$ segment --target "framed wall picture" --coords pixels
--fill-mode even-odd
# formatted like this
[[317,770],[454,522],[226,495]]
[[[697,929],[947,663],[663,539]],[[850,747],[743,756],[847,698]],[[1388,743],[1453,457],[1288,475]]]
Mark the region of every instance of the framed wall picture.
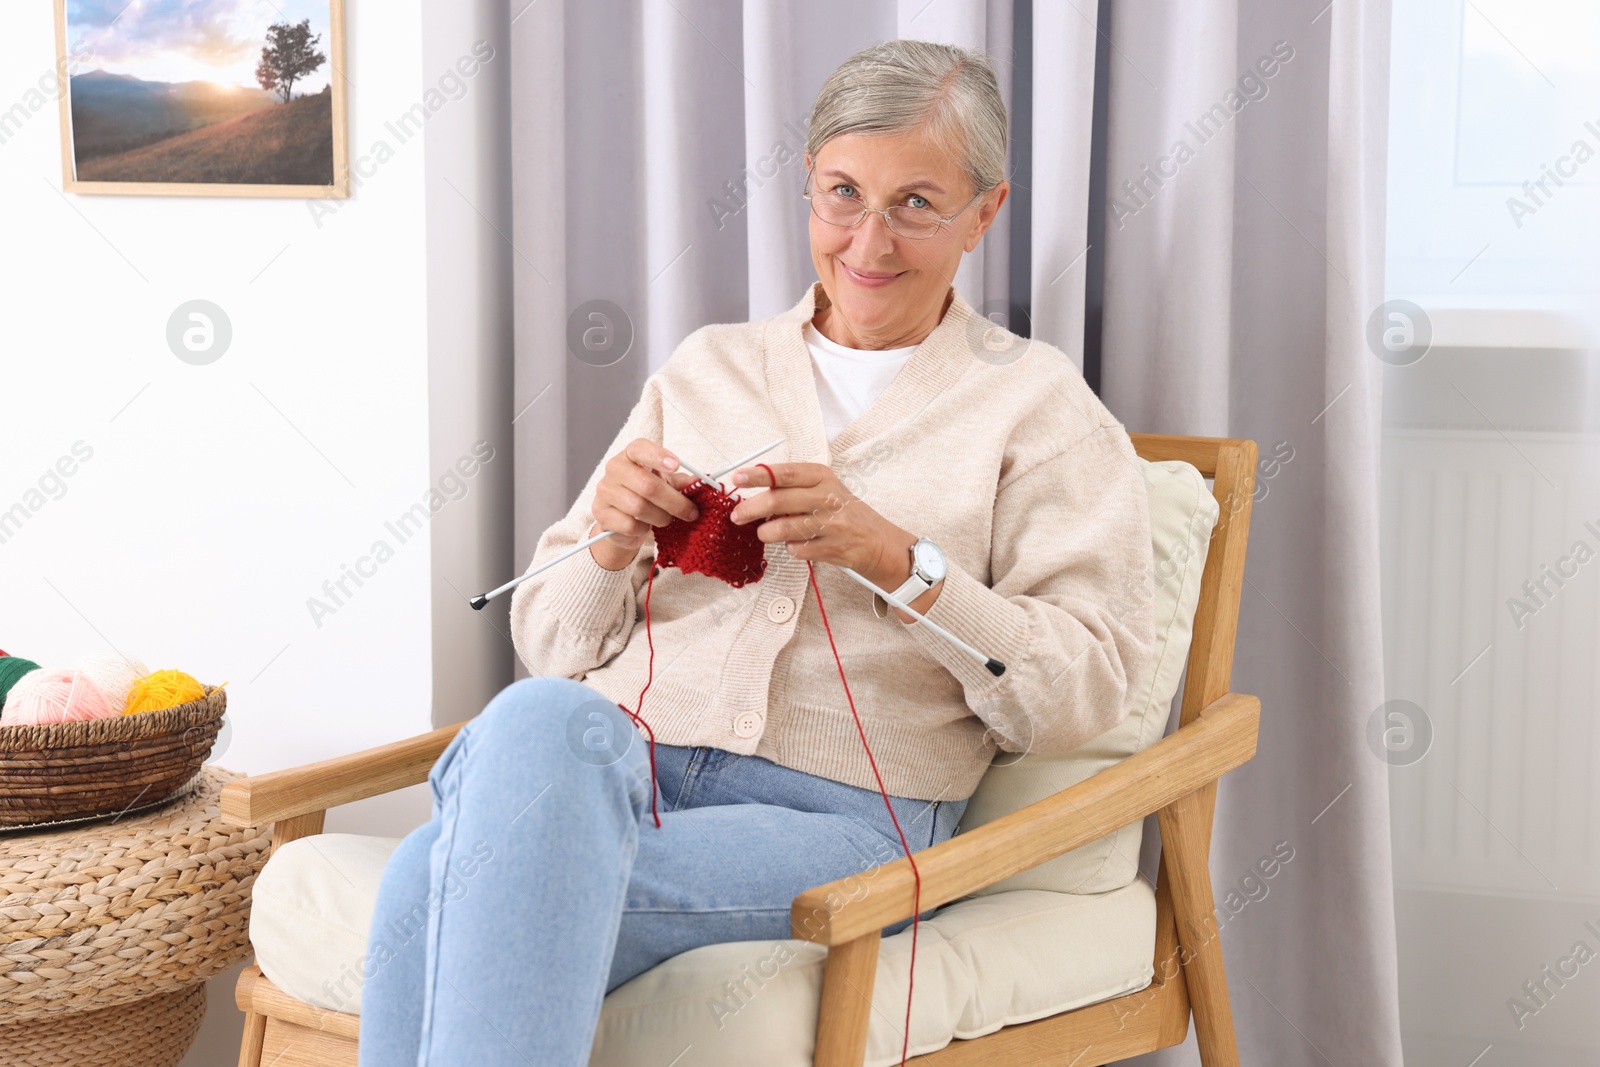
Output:
[[55,0],[64,190],[92,194],[336,198],[349,197],[342,0]]

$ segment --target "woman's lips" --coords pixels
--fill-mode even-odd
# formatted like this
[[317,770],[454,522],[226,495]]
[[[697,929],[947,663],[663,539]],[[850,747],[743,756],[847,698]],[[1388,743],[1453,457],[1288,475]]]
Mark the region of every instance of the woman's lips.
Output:
[[867,288],[878,288],[888,285],[905,272],[893,273],[865,273],[859,272],[842,263],[841,268],[850,279],[857,284]]

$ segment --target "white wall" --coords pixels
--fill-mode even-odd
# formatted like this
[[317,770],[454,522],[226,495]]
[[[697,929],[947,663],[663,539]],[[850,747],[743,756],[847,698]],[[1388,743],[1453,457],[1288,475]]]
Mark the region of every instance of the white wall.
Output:
[[[372,8],[347,4],[346,35],[352,198],[318,220],[304,200],[62,196],[57,102],[28,94],[55,63],[51,4],[8,5],[0,16],[0,112],[22,103],[25,119],[0,145],[0,196],[6,204],[0,287],[0,511],[24,500],[62,455],[93,450],[0,547],[0,647],[53,666],[108,648],[228,686],[228,726],[213,761],[255,774],[369,747],[432,729],[435,645],[445,662],[443,723],[465,718],[510,677],[510,654],[485,615],[433,598],[432,562],[468,596],[509,576],[509,410],[492,367],[509,349],[506,250],[492,223],[509,233],[503,149],[505,54],[501,5],[408,0]],[[232,345],[216,363],[197,367],[176,359],[164,338],[172,310],[195,297],[216,302],[232,321]],[[428,816],[426,785],[330,813],[328,830],[402,835]],[[237,968],[211,983],[207,1022],[185,1065],[234,1063],[241,1017],[232,1003]],[[496,54],[431,116],[426,135],[400,141],[389,127],[482,39]],[[422,531],[403,541],[386,526],[442,484],[449,499]],[[325,590],[381,540],[394,551],[359,588],[347,579],[337,603]],[[495,453],[457,488],[450,468],[482,441]],[[449,368],[429,381],[429,339]],[[383,141],[394,153],[382,165],[361,164]],[[335,610],[318,621],[307,604],[315,596]]]
[[[59,125],[53,102],[0,147],[0,192],[6,204],[7,311],[0,320],[7,386],[0,508],[10,507],[79,439],[93,455],[0,550],[0,647],[49,665],[114,646],[155,668],[178,667],[209,683],[228,682],[232,739],[223,764],[245,772],[287,766],[414,733],[428,726],[431,683],[427,531],[402,545],[383,525],[425,495],[429,482],[422,144],[411,140],[318,226],[305,200],[78,196],[60,193]],[[351,153],[359,156],[420,93],[420,14],[413,0],[367,23],[353,4],[347,33]],[[6,107],[54,65],[50,4],[8,6],[0,32],[0,104]],[[176,359],[164,336],[170,312],[194,297],[214,301],[232,320],[232,345],[217,362],[198,367]],[[395,545],[394,557],[318,626],[306,603],[381,538]]]

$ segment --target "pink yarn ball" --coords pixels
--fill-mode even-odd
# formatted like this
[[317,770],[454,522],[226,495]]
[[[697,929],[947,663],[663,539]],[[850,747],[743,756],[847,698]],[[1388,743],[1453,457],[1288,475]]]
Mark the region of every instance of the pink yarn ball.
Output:
[[78,721],[118,715],[122,712],[86,673],[70,668],[54,668],[35,671],[23,676],[7,695],[3,709],[0,713],[0,726],[45,724]]

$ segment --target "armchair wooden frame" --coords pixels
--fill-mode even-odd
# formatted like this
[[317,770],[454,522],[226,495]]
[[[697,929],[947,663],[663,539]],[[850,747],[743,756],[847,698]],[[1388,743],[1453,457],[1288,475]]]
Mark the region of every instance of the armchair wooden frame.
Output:
[[[1192,1011],[1203,1067],[1239,1067],[1208,863],[1217,784],[1221,776],[1251,759],[1256,751],[1260,706],[1257,697],[1229,692],[1258,450],[1253,440],[1131,434],[1136,449],[1147,461],[1184,460],[1207,476],[1221,508],[1203,573],[1177,730],[1147,748],[1068,789],[916,854],[924,909],[948,903],[1083,845],[1154,812],[1163,849],[1158,873],[1154,979],[1139,991],[951,1045],[912,1060],[927,1067],[966,1067],[997,1062],[1044,1067],[1088,1067],[1110,1063],[1184,1041]],[[858,896],[844,880],[805,891],[791,905],[792,936],[827,946],[814,1061],[815,1067],[860,1067],[864,1059],[881,930],[913,914],[913,876],[904,857],[872,871],[873,892]],[[420,736],[310,765],[234,780],[221,793],[222,818],[240,826],[272,825],[273,848],[322,831],[326,809],[421,783],[462,723]],[[307,1005],[276,988],[253,963],[239,978],[235,1000],[247,1016],[238,1067],[355,1067],[360,1017]]]

